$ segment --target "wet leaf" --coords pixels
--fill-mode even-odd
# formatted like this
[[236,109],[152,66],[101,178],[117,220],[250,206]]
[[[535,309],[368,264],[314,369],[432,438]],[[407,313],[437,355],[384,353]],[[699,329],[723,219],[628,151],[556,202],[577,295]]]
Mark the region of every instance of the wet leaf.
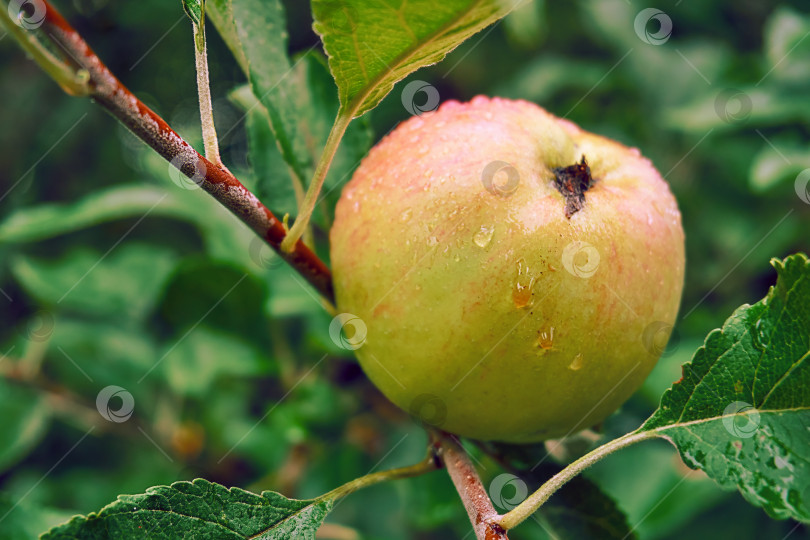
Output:
[[438,2],[419,0],[404,2],[397,8],[385,3],[370,3],[363,0],[313,0],[312,7],[315,22],[314,29],[320,35],[329,58],[329,66],[337,84],[341,110],[353,117],[360,116],[377,105],[392,89],[395,83],[419,68],[436,63],[466,39],[506,15],[518,4],[518,0],[457,0]]
[[174,538],[183,537],[196,538],[285,540],[290,538],[315,539],[315,533],[332,507],[332,501],[302,500],[289,499],[277,493],[266,491],[259,495],[237,488],[229,488],[197,478],[192,482],[176,482],[169,486],[158,486],[147,489],[144,495],[120,495],[117,500],[96,513],[74,517],[71,521],[44,534],[42,540],[128,538],[140,537],[159,538]]
[[712,332],[690,362],[683,366],[683,378],[663,394],[660,407],[639,430],[652,432],[671,441],[678,449],[684,462],[691,467],[700,469],[724,488],[737,488],[748,501],[763,508],[774,517],[810,521],[810,356],[810,262],[804,254],[771,261],[778,274],[777,283],[763,300],[751,306],[741,306],[721,328]]

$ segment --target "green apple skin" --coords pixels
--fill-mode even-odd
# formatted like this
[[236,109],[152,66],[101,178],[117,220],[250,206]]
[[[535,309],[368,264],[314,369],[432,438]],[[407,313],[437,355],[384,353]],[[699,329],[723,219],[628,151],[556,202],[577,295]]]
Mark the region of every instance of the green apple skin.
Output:
[[[638,388],[655,365],[677,315],[684,279],[684,236],[678,206],[664,179],[638,151],[585,131],[529,102],[479,96],[468,103],[446,102],[439,110],[406,120],[371,150],[341,194],[331,235],[331,252],[338,311],[354,314],[366,324],[366,341],[355,351],[361,365],[374,384],[397,406],[446,431],[475,439],[522,443],[560,437],[597,424],[618,408]],[[564,198],[555,186],[553,169],[575,164],[585,156],[594,180],[581,209],[566,218]],[[506,170],[500,172],[488,190],[481,178],[495,160],[513,165],[511,184]]]

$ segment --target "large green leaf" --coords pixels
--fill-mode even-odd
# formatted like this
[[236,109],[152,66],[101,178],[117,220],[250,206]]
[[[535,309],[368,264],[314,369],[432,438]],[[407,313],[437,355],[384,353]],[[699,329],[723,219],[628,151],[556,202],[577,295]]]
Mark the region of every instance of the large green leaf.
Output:
[[315,156],[306,146],[307,135],[306,127],[302,119],[305,114],[309,91],[292,75],[293,67],[287,53],[287,36],[284,12],[280,0],[230,0],[230,7],[240,44],[247,62],[249,81],[254,94],[267,111],[282,157],[302,181],[308,180],[312,174]]
[[[72,203],[47,203],[21,209],[11,214],[0,223],[0,244],[7,243],[11,244],[37,242],[108,222],[127,218],[158,217],[176,218],[192,223],[200,230],[210,255],[217,258],[241,263],[247,267],[251,266],[248,247],[255,238],[254,233],[210,196],[201,190],[180,189],[173,185],[162,187],[135,184],[100,190]],[[160,161],[160,167],[166,167],[165,162]]]
[[[245,111],[250,157],[256,181],[255,192],[279,217],[287,214],[296,217],[298,203],[289,168],[285,163],[275,143],[271,123],[266,108],[261,105],[248,87],[242,87],[231,93],[230,98]],[[337,93],[324,57],[319,52],[311,51],[298,58],[289,76],[302,88],[309,89],[298,98],[305,99],[299,106],[299,129],[310,155],[316,155],[325,144],[338,110]],[[337,198],[340,192],[337,188],[345,183],[373,143],[373,133],[368,122],[363,119],[350,125],[332,162],[325,184],[327,190],[322,199]],[[317,213],[314,220],[328,229],[328,220],[324,220],[321,213]],[[332,208],[334,204],[326,204],[326,208]],[[302,178],[305,183],[310,178]]]
[[32,298],[36,298],[44,304],[76,309],[88,313],[107,315],[117,319],[142,320],[155,306],[159,295],[179,258],[171,249],[149,244],[129,243],[104,253],[84,248],[76,248],[57,260],[19,256],[11,261],[12,274]]
[[189,217],[194,210],[188,202],[189,192],[174,191],[142,185],[130,185],[97,191],[74,203],[47,203],[18,210],[7,216],[0,224],[0,243],[16,243],[35,242],[113,220],[142,216],[149,210],[151,216]]
[[738,488],[748,501],[763,508],[772,516],[810,521],[810,360],[810,262],[804,254],[797,254],[782,261],[772,260],[779,277],[765,298],[756,304],[739,308],[721,329],[711,333],[689,363],[683,366],[683,378],[663,395],[660,407],[640,429],[668,439],[676,446],[686,464],[704,471],[724,488]]
[[419,68],[436,63],[466,39],[504,16],[518,4],[521,0],[448,0],[441,2],[426,0],[413,0],[396,5],[385,2],[369,2],[365,0],[312,0],[312,7],[316,32],[320,35],[329,58],[329,66],[337,84],[341,110],[353,117],[360,116],[377,105],[392,89],[395,83]]
[[177,482],[169,486],[150,487],[143,495],[120,495],[117,500],[99,511],[85,516],[77,516],[67,523],[51,530],[42,536],[42,540],[73,539],[158,538],[181,538],[234,540],[261,539],[265,540],[314,539],[315,533],[332,507],[332,500],[302,500],[288,499],[277,493],[266,491],[259,495],[237,488],[229,488],[198,478],[192,482]]

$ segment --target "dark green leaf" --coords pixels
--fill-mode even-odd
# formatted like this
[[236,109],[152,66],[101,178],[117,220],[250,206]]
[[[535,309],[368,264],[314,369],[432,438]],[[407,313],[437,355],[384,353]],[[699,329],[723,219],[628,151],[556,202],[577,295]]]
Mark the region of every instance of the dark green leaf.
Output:
[[660,407],[640,429],[667,438],[676,446],[686,464],[704,471],[724,488],[738,488],[748,501],[763,508],[774,517],[810,520],[810,360],[810,262],[804,254],[797,254],[782,261],[772,260],[778,275],[777,282],[764,299],[754,305],[740,307],[720,329],[711,333],[690,363],[683,365],[683,378],[663,395]]
[[361,0],[313,0],[312,5],[316,32],[320,35],[329,58],[329,67],[337,83],[341,109],[353,117],[360,116],[377,105],[392,89],[395,83],[421,67],[436,63],[466,39],[504,16],[516,6],[518,0],[449,0],[442,2],[427,0],[414,0],[402,3],[398,8],[385,3],[372,3]]
[[540,510],[539,517],[547,523],[558,539],[563,540],[591,539],[596,540],[632,540],[638,537],[630,528],[625,515],[614,500],[600,490],[598,486],[583,476],[578,476],[569,482],[555,494],[556,501],[551,498]]
[[117,500],[96,513],[75,517],[68,523],[53,529],[43,535],[42,540],[129,538],[140,537],[170,539],[181,537],[200,539],[260,539],[267,540],[312,539],[332,506],[332,501],[302,500],[288,499],[278,493],[265,491],[260,496],[238,488],[229,488],[200,479],[190,482],[177,482],[169,486],[150,487],[143,495],[120,495]]
[[265,321],[260,317],[267,294],[266,285],[242,268],[194,256],[183,262],[172,276],[161,301],[159,311],[176,336],[175,341],[183,336],[191,329],[201,325],[227,332],[256,344],[264,343],[266,339]]

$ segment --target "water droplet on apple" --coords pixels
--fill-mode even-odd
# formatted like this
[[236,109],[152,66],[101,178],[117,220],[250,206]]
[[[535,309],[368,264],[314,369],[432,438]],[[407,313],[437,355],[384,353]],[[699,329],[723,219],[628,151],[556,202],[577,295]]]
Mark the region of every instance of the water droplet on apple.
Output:
[[428,246],[433,247],[437,245],[438,243],[438,238],[435,236],[430,236],[427,242]]
[[412,208],[408,208],[402,212],[400,216],[400,220],[403,222],[409,221],[411,219],[413,211]]
[[552,326],[545,330],[538,331],[537,345],[544,350],[548,350],[552,349],[553,345],[554,333],[554,327]]
[[457,253],[454,257],[454,261],[457,262],[461,261],[460,260],[460,257]]
[[535,279],[530,273],[530,271],[524,259],[520,258],[516,264],[516,277],[512,293],[513,302],[516,308],[521,308],[526,307],[530,303],[532,295],[532,290]]
[[568,367],[571,371],[576,371],[582,368],[583,362],[582,354],[578,352]]
[[492,239],[494,232],[494,226],[482,225],[476,232],[473,237],[473,241],[478,247],[483,248],[487,247],[490,243]]

